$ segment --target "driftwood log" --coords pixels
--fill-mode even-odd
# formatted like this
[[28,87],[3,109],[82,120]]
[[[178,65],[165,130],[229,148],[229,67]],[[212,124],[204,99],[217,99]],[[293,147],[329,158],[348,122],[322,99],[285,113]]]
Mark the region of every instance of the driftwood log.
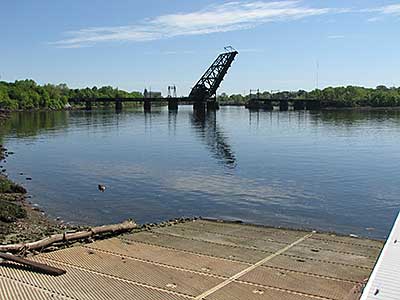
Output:
[[9,254],[4,253],[0,253],[0,258],[9,261],[16,262],[16,263],[31,267],[32,269],[49,275],[58,276],[62,275],[66,273],[66,271],[58,268],[53,267],[48,265],[33,261],[23,258]]
[[52,235],[41,240],[33,242],[13,244],[7,245],[0,245],[0,252],[19,252],[29,250],[34,250],[43,249],[55,243],[62,242],[67,242],[76,240],[85,239],[97,235],[109,233],[115,233],[119,232],[128,231],[137,228],[137,224],[132,221],[126,221],[119,224],[107,225],[96,227],[91,228],[85,231],[76,232],[68,233],[69,232],[58,234]]

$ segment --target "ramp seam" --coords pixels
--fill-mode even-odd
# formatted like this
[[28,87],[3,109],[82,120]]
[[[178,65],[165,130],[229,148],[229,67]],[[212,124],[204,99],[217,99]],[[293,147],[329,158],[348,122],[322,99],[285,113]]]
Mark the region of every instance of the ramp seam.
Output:
[[[309,245],[301,245],[302,247],[306,248],[322,250],[337,253],[349,255],[362,256],[367,258],[374,259],[374,257],[357,253],[335,250],[319,247],[313,247]],[[248,237],[240,235],[229,234],[225,233],[221,233],[208,230],[202,230],[194,228],[188,227],[179,226],[180,228],[185,229],[201,232],[212,233],[210,234],[225,236],[237,238],[248,238]],[[262,238],[259,238],[259,240],[272,243],[287,245],[291,243],[274,240],[270,240]],[[350,244],[348,245],[352,245],[354,244]],[[257,250],[260,248],[256,248]],[[184,224],[186,223],[181,223]],[[362,247],[365,248],[367,247]]]
[[[345,242],[343,241],[337,241],[329,239],[320,238],[316,237],[313,237],[311,238],[312,240],[323,241],[336,243],[349,245],[356,246],[364,248],[369,248],[376,249],[380,250],[381,248],[382,247],[374,246],[370,246],[361,244]],[[340,237],[339,235],[338,237]]]
[[235,280],[235,282],[253,286],[267,289],[280,291],[295,295],[306,296],[310,298],[324,300],[337,300],[333,298],[329,298],[321,296],[306,293],[298,292],[293,290],[289,290],[281,288],[270,286],[263,285],[261,284],[253,283],[246,281],[239,280]]
[[127,258],[128,259],[145,263],[161,267],[164,267],[169,269],[173,269],[179,271],[193,273],[199,275],[211,277],[219,279],[224,279],[228,278],[228,277],[220,275],[198,271],[190,269],[175,266],[157,262],[145,259],[138,258],[109,251],[95,248],[86,246],[83,247],[99,252],[119,257]]
[[132,284],[138,286],[167,293],[172,295],[179,296],[189,299],[194,299],[194,296],[179,292],[175,292],[151,285],[119,277],[119,276],[112,275],[92,270],[88,269],[84,267],[77,266],[69,263],[63,262],[54,259],[42,257],[40,257],[44,260],[55,262],[59,264],[63,265],[86,272],[99,275],[105,277]]
[[[228,278],[227,276],[214,274],[210,273],[206,273],[199,271],[182,267],[178,267],[171,265],[160,263],[153,261],[125,255],[101,249],[91,247],[88,245],[84,245],[83,247],[97,251],[117,256],[124,257],[134,260],[140,261],[146,263],[157,265],[169,268],[193,273],[213,277],[220,279],[224,279]],[[353,283],[359,283],[359,281],[354,281],[354,280],[338,278],[314,273],[288,269],[267,265],[263,265],[262,267],[270,269],[284,271],[297,274],[301,274],[328,280],[344,282]],[[251,263],[237,261],[216,257],[200,254],[193,252],[189,252],[185,250],[181,250],[157,245],[149,244],[150,246],[155,247],[167,249],[177,252],[181,252],[186,253],[197,256],[204,257],[231,262],[244,264],[251,265]],[[148,243],[136,242],[127,241],[127,243],[132,244],[136,243],[139,244],[146,244]]]
[[243,264],[251,265],[252,263],[236,259],[230,259],[222,257],[211,255],[199,253],[194,251],[179,249],[171,247],[156,244],[142,241],[131,240],[120,238],[119,239],[129,244],[130,243],[136,243],[148,245],[165,249],[168,249],[173,251],[191,254],[202,257],[206,257],[211,258],[222,260],[230,262],[242,263]]
[[341,282],[345,282],[355,284],[360,283],[360,281],[356,281],[352,280],[339,278],[327,276],[309,272],[306,272],[294,270],[283,268],[266,265],[262,265],[261,267],[269,269],[277,270],[286,272],[291,273],[306,275],[307,276],[319,278],[329,280]]
[[258,251],[266,253],[274,253],[274,251],[263,250],[255,247],[247,247],[243,246],[226,244],[222,243],[214,242],[201,239],[192,238],[186,237],[176,234],[168,233],[165,232],[149,231],[153,234],[164,235],[176,237],[184,239],[189,240],[197,241],[211,244],[218,245],[226,247],[241,249],[244,249]]
[[[252,264],[244,261],[228,259],[199,253],[186,250],[175,249],[175,248],[158,245],[145,242],[134,241],[126,240],[122,240],[129,244],[144,244],[163,249],[167,249],[172,251],[185,253],[201,257],[205,257],[230,262],[239,263],[248,265]],[[344,282],[355,283],[360,283],[357,281],[351,280],[322,275],[319,274],[294,270],[268,265],[263,265],[262,267],[268,268],[276,270],[281,270],[293,273],[302,274],[316,277],[326,279]],[[221,276],[226,278],[226,276]]]
[[3,274],[0,274],[0,277],[2,277],[27,286],[44,291],[45,292],[52,294],[65,299],[74,300],[79,300],[78,298],[72,297],[56,291],[50,290],[46,288],[40,286],[34,285],[36,284],[31,283],[18,279],[15,278],[11,276]]
[[327,263],[336,265],[340,265],[348,267],[352,267],[360,269],[370,270],[374,267],[359,266],[350,264],[335,262],[327,260],[324,260],[308,257],[299,256],[295,255],[287,254],[282,254],[282,256],[286,256],[286,257],[302,259],[307,260],[311,260],[319,262]]
[[200,300],[212,294],[226,286],[231,283],[234,282],[241,277],[246,274],[258,267],[261,266],[268,261],[285,252],[296,245],[302,242],[313,235],[312,233],[306,235],[287,246],[270,255],[259,261],[253,264],[247,268],[236,274],[232,276],[223,282],[219,284],[205,292],[196,297],[195,300]]
[[[273,254],[274,252],[272,251],[264,250],[252,247],[248,247],[233,245],[226,244],[208,241],[200,239],[186,237],[175,234],[160,232],[150,231],[153,234],[164,235],[171,236],[184,239],[213,244],[222,246],[227,247],[239,249],[244,249],[248,250],[257,251],[269,254]],[[348,264],[337,262],[328,261],[310,257],[304,257],[295,255],[287,254],[282,254],[285,256],[295,258],[308,259],[321,262],[325,262],[327,263],[341,265],[348,266],[370,270],[372,268],[364,266],[359,266]],[[292,244],[287,244],[290,245]]]

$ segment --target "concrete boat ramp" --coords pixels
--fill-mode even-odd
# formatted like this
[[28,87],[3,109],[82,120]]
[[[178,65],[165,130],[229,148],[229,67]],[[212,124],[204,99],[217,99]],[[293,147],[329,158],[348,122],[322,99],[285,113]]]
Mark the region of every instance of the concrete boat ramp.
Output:
[[145,231],[139,231],[83,245],[36,255],[29,259],[66,270],[66,274],[55,277],[35,272],[28,268],[13,263],[3,262],[0,266],[0,300],[25,299],[33,300],[48,299],[128,299],[175,300],[194,299],[221,300],[226,299],[311,300],[346,299],[353,288],[368,278],[383,246],[383,242],[319,233],[281,229],[206,220],[194,220],[163,227],[154,227]]

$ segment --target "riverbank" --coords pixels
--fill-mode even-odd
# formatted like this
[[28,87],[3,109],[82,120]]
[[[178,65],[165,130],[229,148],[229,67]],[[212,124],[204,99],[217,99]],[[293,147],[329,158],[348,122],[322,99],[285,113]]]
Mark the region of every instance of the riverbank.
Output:
[[49,219],[41,210],[31,205],[27,200],[27,192],[25,188],[13,182],[7,178],[5,166],[5,158],[13,152],[8,152],[4,146],[0,145],[0,170],[2,174],[0,174],[0,244],[8,244],[20,242],[33,241],[48,236],[52,234],[61,232],[66,229],[66,226],[54,220]]

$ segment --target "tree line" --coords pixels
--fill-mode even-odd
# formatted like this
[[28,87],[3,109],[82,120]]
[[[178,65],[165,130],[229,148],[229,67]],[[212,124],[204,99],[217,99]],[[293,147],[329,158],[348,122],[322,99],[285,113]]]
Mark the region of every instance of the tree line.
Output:
[[253,95],[245,95],[237,94],[229,95],[222,93],[218,98],[221,104],[228,104],[240,105],[244,104],[252,98],[269,99],[309,99],[320,100],[323,107],[391,107],[400,106],[400,88],[393,87],[389,88],[385,86],[381,85],[374,88],[368,88],[355,86],[339,87],[329,87],[322,89],[317,89],[308,92],[303,90],[295,91],[290,91],[270,92],[266,91],[252,94]]
[[[45,108],[54,109],[62,109],[66,107],[69,99],[77,98],[81,99],[100,98],[135,98],[142,97],[141,92],[127,92],[110,86],[86,88],[82,89],[71,89],[65,84],[61,84],[55,85],[51,84],[39,85],[33,80],[20,80],[12,83],[8,82],[0,81],[0,109],[7,109],[14,110],[19,109],[24,110]],[[317,89],[308,92],[303,90],[295,91],[290,91],[270,92],[266,91],[251,95],[245,95],[237,94],[227,95],[225,92],[218,96],[218,100],[223,104],[243,105],[251,98],[259,97],[261,99],[310,99],[321,100],[324,107],[391,107],[400,106],[400,88],[390,88],[382,85],[375,88],[368,88],[355,86],[339,87],[329,87],[322,89]]]
[[128,92],[109,86],[78,89],[71,89],[65,84],[61,84],[55,85],[51,84],[39,85],[33,80],[20,80],[12,83],[0,81],[0,109],[18,110],[17,109],[25,110],[45,108],[52,109],[64,109],[68,104],[68,100],[74,98],[86,99],[95,98],[129,98],[142,97],[142,94],[138,92]]

